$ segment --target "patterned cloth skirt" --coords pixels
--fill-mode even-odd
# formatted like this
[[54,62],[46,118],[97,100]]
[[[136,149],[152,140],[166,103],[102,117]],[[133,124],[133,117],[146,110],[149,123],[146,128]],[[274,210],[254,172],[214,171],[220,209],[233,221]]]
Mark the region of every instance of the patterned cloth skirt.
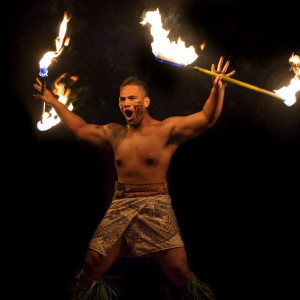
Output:
[[89,248],[94,250],[105,256],[117,240],[123,235],[127,243],[131,256],[138,256],[145,255],[162,250],[180,247],[184,247],[184,245],[177,221],[171,202],[166,183],[152,184],[124,184],[117,182],[115,184],[115,193],[111,204],[102,220],[95,231],[89,244]]

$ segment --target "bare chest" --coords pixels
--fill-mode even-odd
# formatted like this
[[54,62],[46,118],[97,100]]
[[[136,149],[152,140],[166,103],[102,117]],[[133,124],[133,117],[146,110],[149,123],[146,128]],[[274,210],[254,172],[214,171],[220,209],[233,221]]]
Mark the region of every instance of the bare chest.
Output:
[[120,167],[123,166],[130,166],[135,167],[138,165],[151,166],[155,166],[159,165],[169,159],[171,155],[171,151],[167,145],[168,138],[168,134],[162,130],[144,130],[146,131],[128,132],[122,141],[115,150],[115,157],[116,165]]
[[159,157],[161,153],[165,150],[165,144],[166,144],[165,140],[162,136],[155,134],[146,134],[148,135],[137,134],[129,135],[125,137],[116,150],[115,153],[116,158],[150,158],[154,159]]

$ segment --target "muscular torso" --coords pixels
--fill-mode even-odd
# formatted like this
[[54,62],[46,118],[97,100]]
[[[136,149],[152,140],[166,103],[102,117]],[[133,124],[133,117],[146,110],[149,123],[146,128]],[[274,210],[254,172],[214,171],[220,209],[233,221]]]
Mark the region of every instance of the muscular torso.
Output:
[[150,183],[165,182],[167,172],[171,158],[178,146],[175,142],[170,139],[171,126],[166,123],[154,120],[151,124],[141,127],[135,128],[127,126],[112,126],[109,131],[109,140],[114,150],[115,164],[118,177],[118,181],[125,183],[138,183],[145,184]]

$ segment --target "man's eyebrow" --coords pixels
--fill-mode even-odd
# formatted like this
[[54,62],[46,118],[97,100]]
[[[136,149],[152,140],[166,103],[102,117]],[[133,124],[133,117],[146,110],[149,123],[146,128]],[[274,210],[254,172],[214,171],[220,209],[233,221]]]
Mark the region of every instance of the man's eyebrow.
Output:
[[[129,95],[127,98],[137,98],[137,96],[135,95]],[[119,96],[119,99],[122,100],[127,99],[125,98],[127,97]]]

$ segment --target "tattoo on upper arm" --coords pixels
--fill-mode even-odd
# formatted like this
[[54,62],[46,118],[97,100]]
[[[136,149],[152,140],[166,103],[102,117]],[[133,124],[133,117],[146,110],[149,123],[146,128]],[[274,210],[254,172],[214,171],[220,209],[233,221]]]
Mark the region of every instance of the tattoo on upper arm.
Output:
[[104,142],[106,140],[108,140],[104,138],[105,133],[106,134],[105,130],[104,125],[95,125],[96,130],[100,131],[98,132],[100,133],[96,136],[99,138]]
[[116,150],[125,138],[127,135],[127,128],[122,126],[123,127],[117,127],[111,124],[110,124],[107,126],[109,131],[109,140],[114,149]]

